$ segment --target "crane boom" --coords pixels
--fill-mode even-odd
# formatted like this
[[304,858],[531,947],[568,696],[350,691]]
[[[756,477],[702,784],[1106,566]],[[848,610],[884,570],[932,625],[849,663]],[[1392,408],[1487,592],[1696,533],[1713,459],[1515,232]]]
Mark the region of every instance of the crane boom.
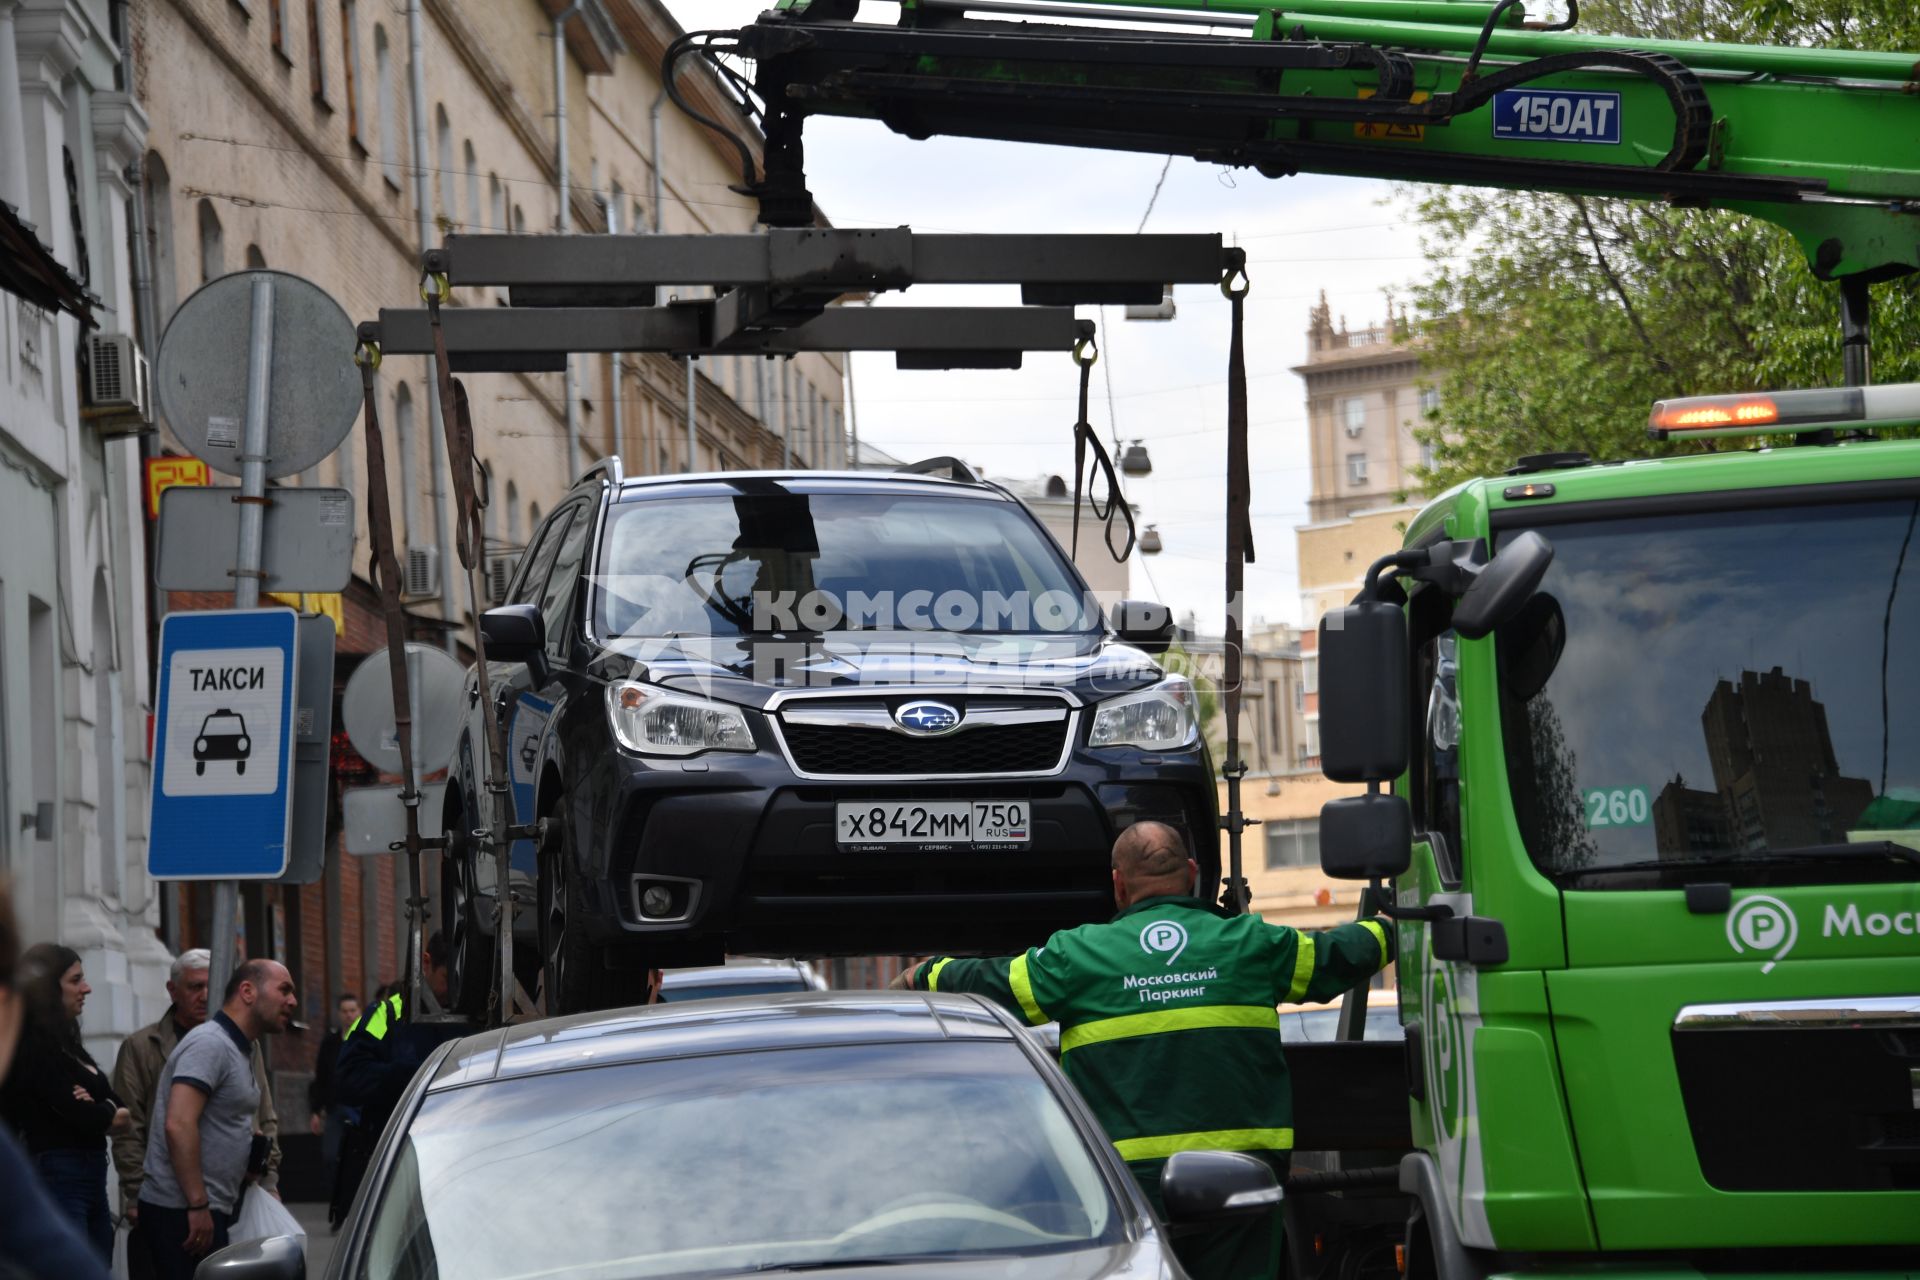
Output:
[[[871,117],[908,136],[950,135],[1185,155],[1278,176],[1308,172],[1642,198],[1741,211],[1787,228],[1821,278],[1879,280],[1920,270],[1920,77],[1912,54],[1622,39],[1528,26],[1514,0],[1307,0],[1281,10],[1257,0],[1094,0],[1069,4],[990,0],[901,0],[897,23],[858,21],[859,0],[787,0],[738,33],[697,33],[677,43],[668,58],[731,51],[753,60],[767,141],[762,174],[742,147],[744,187],[759,197],[769,225],[811,225],[802,134],[807,116]],[[1191,21],[1191,28],[1142,30],[1059,20],[1083,12],[1090,18]]]

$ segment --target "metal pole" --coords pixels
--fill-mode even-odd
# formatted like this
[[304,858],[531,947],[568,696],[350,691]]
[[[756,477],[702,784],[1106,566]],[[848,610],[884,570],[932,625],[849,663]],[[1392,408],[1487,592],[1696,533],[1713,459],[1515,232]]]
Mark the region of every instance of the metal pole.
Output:
[[[569,234],[571,229],[568,186],[569,157],[566,98],[565,25],[583,7],[576,3],[554,17],[552,24],[556,166],[555,184],[556,194],[555,230],[560,234]],[[569,486],[580,474],[580,450],[578,434],[576,382],[571,354],[564,357],[563,376],[564,415],[567,465],[566,478]]]
[[[846,357],[846,395],[847,423],[851,438],[850,448],[851,452],[848,462],[848,470],[858,470],[860,465],[859,450],[859,435],[857,421],[854,376],[854,353],[848,353]],[[842,440],[842,445],[846,446],[847,442]]]
[[696,470],[697,440],[696,412],[697,408],[697,375],[694,358],[690,356],[685,358],[686,376],[686,437],[687,449],[685,471],[690,473]]
[[1849,386],[1865,386],[1871,384],[1870,313],[1870,294],[1866,277],[1856,275],[1843,278],[1840,282],[1843,368],[1843,382]]
[[[624,427],[622,359],[620,353],[612,353],[610,357],[612,377],[612,386],[610,404],[610,422],[613,452],[627,465],[631,465],[631,459],[627,452]],[[607,231],[609,235],[619,234],[620,212],[616,200],[609,198],[605,206],[607,213]]]
[[[243,440],[239,523],[234,596],[237,609],[258,608],[266,484],[266,473],[275,300],[272,276],[257,272],[251,282],[251,318]],[[233,941],[238,907],[238,884],[233,881],[217,881],[214,886],[213,921],[209,984],[216,1001],[233,971]]]

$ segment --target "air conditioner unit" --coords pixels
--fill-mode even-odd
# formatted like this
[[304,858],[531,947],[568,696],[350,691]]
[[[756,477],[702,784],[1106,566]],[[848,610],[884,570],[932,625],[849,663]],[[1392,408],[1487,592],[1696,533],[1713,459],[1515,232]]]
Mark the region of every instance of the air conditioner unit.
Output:
[[152,428],[152,408],[149,363],[130,334],[89,334],[89,365],[88,406],[84,415],[103,435],[137,434]]
[[439,548],[430,546],[410,546],[406,550],[402,571],[404,596],[417,599],[437,596],[440,591],[440,579]]
[[486,583],[489,601],[495,605],[505,603],[516,565],[515,558],[508,556],[490,558],[486,565]]

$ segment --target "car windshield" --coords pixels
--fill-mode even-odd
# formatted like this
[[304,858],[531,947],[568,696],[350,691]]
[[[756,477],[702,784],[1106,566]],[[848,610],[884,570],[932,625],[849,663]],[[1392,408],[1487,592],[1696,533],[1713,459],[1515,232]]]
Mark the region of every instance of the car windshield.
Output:
[[1084,1140],[1034,1066],[1012,1042],[945,1042],[781,1050],[604,1066],[469,1086],[431,1095],[409,1127],[380,1193],[359,1275],[367,1280],[614,1278],[705,1275],[858,1259],[1036,1255],[1119,1242],[1123,1218]]
[[1889,844],[1920,846],[1920,638],[1920,498],[1902,498],[1558,524],[1543,529],[1556,553],[1537,597],[1498,633],[1503,736],[1516,815],[1533,862],[1562,883],[1585,888],[1653,888],[1703,865],[1740,884],[1908,878],[1915,870],[1883,852]]
[[598,577],[597,627],[607,639],[730,636],[796,631],[930,631],[1001,635],[1087,632],[1099,627],[1099,614],[1084,601],[1075,575],[1053,542],[1016,502],[936,494],[790,493],[769,482],[752,494],[624,501],[609,511]]
[[797,975],[787,977],[737,981],[726,983],[698,983],[674,984],[670,977],[661,989],[660,998],[663,1002],[673,1002],[808,991],[812,989]]

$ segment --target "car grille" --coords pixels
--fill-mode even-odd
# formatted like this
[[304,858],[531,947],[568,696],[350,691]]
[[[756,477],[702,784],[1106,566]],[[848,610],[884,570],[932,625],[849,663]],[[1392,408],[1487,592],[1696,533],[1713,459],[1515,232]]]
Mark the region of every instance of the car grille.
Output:
[[978,727],[935,738],[914,738],[882,729],[841,726],[789,724],[781,726],[789,750],[800,772],[818,775],[889,777],[970,774],[1009,774],[1053,772],[1062,758],[1070,719],[1049,722]]
[[1723,1191],[1876,1191],[1920,1189],[1920,1031],[1911,1027],[1837,1027],[1800,1029],[1676,1030],[1672,1036],[1678,1074],[1697,1156],[1707,1183]]

